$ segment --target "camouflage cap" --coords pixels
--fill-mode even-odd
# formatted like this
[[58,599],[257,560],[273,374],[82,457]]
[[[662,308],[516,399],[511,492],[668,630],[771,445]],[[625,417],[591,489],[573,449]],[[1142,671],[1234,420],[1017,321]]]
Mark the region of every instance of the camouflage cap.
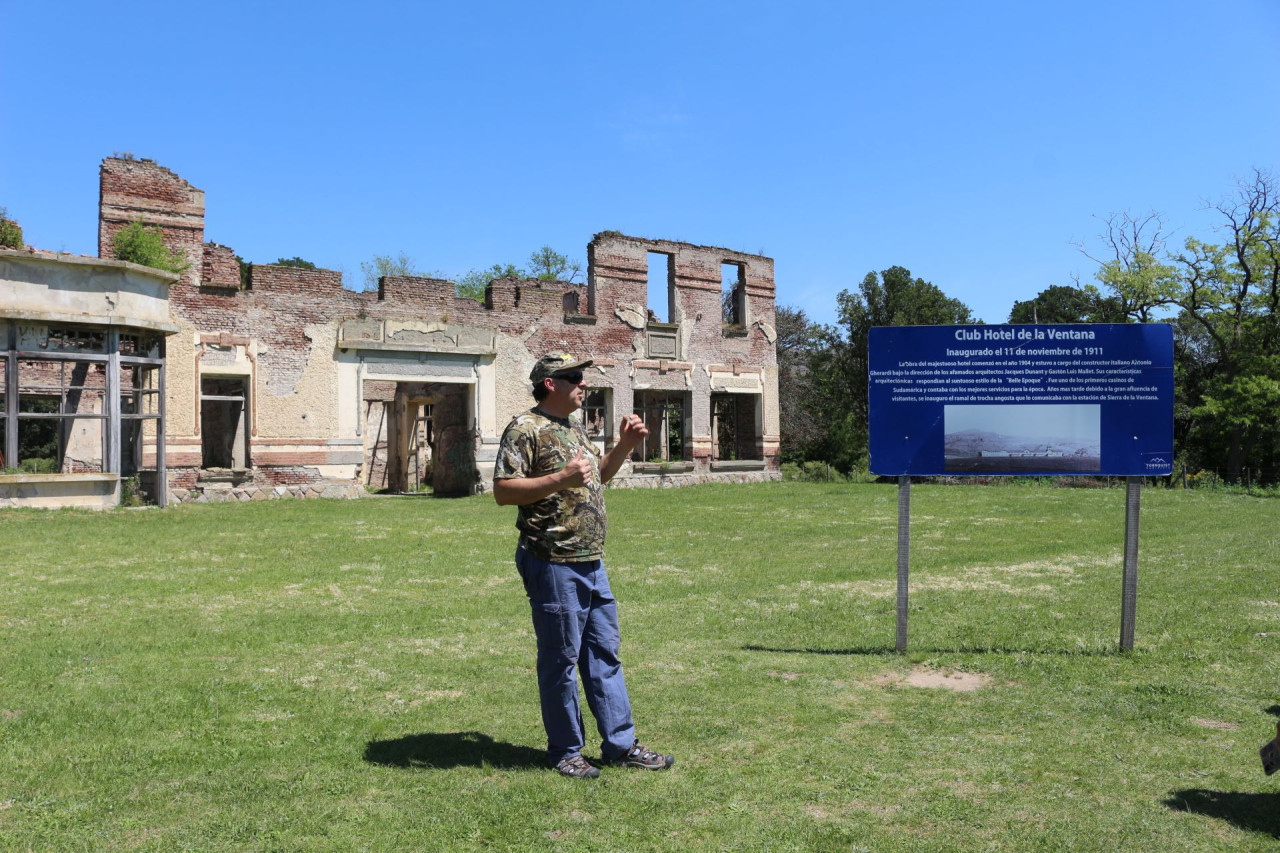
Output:
[[530,380],[535,383],[558,374],[588,367],[593,363],[591,359],[578,359],[566,352],[549,353],[538,360],[530,374]]

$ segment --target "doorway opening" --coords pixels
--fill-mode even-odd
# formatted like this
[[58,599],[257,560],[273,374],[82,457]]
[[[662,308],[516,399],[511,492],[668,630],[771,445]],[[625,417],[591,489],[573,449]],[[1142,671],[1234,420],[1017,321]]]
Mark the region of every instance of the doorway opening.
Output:
[[473,495],[478,478],[476,460],[470,385],[454,383],[397,382],[366,379],[363,390],[365,410],[366,444],[364,473],[365,485],[369,490],[395,494],[430,494],[441,496]]
[[202,468],[209,469],[246,470],[249,466],[248,394],[246,376],[202,376],[201,381],[201,398],[200,405],[202,452]]

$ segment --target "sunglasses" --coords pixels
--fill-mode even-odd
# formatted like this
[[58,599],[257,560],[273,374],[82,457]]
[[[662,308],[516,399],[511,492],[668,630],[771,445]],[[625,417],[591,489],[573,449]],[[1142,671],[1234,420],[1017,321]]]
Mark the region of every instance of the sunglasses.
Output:
[[553,375],[552,379],[562,380],[575,385],[576,385],[582,382],[584,374],[581,370],[563,373]]

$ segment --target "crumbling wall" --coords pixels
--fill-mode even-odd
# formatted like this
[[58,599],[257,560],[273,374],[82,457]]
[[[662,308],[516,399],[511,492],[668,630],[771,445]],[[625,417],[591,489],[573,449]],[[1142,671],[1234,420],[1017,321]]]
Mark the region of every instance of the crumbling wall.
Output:
[[204,193],[170,170],[148,159],[113,158],[104,159],[100,168],[100,187],[98,257],[111,258],[111,241],[118,231],[133,220],[160,227],[167,246],[180,251],[189,265],[181,280],[188,285],[197,283],[203,270],[203,245],[205,202]]
[[[232,248],[204,241],[204,192],[154,162],[108,158],[101,168],[100,252],[106,254],[113,233],[134,218],[161,226],[166,242],[183,253],[193,265],[170,290],[171,316],[182,330],[168,340],[168,458],[176,484],[198,491],[200,475],[199,381],[202,375],[244,375],[249,387],[251,486],[320,483],[333,479],[372,483],[385,475],[385,452],[379,458],[370,397],[364,411],[357,412],[366,358],[399,359],[405,366],[405,380],[432,380],[417,367],[434,362],[473,365],[468,375],[450,374],[465,405],[448,407],[463,420],[437,423],[437,440],[449,446],[434,461],[438,471],[462,471],[475,487],[487,481],[500,434],[512,416],[532,405],[527,376],[538,356],[556,349],[595,359],[588,384],[610,390],[611,432],[634,406],[636,390],[667,389],[687,394],[686,454],[705,475],[712,451],[710,396],[715,376],[749,374],[763,413],[764,473],[777,471],[777,400],[773,263],[769,258],[712,247],[601,232],[588,245],[588,283],[499,279],[489,285],[484,304],[457,296],[452,281],[388,275],[373,294],[344,291],[339,272],[255,264],[244,287]],[[670,255],[673,314],[668,324],[653,324],[646,311],[649,251]],[[743,271],[742,325],[730,329],[721,322],[721,264],[738,264]],[[491,344],[469,348],[459,330],[490,329]],[[460,478],[447,490],[466,491]]]
[[[589,284],[598,322],[612,321],[632,330],[630,371],[632,390],[684,390],[690,397],[688,452],[700,468],[708,465],[712,452],[710,393],[712,369],[748,368],[758,375],[764,413],[763,460],[776,472],[779,444],[777,410],[775,296],[773,259],[724,249],[664,240],[648,240],[610,232],[597,233],[589,247]],[[675,351],[672,358],[654,348],[647,308],[650,251],[670,256],[674,314],[666,326],[674,326]],[[721,294],[721,264],[736,264],[742,269],[746,314],[740,327],[727,327],[722,321]],[[615,395],[614,410],[617,417],[631,410],[632,401],[627,394]]]

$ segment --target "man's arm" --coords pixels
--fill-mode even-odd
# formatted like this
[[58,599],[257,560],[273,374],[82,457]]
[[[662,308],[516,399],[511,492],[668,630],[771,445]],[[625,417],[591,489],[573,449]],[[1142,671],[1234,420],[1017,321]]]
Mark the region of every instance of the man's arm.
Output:
[[602,484],[609,482],[617,472],[631,451],[642,442],[649,432],[640,417],[634,414],[626,415],[621,425],[619,442],[601,459],[600,468]]
[[523,506],[537,501],[559,491],[581,487],[590,474],[591,466],[580,449],[575,457],[561,470],[537,477],[525,477],[494,479],[494,496],[497,504]]

